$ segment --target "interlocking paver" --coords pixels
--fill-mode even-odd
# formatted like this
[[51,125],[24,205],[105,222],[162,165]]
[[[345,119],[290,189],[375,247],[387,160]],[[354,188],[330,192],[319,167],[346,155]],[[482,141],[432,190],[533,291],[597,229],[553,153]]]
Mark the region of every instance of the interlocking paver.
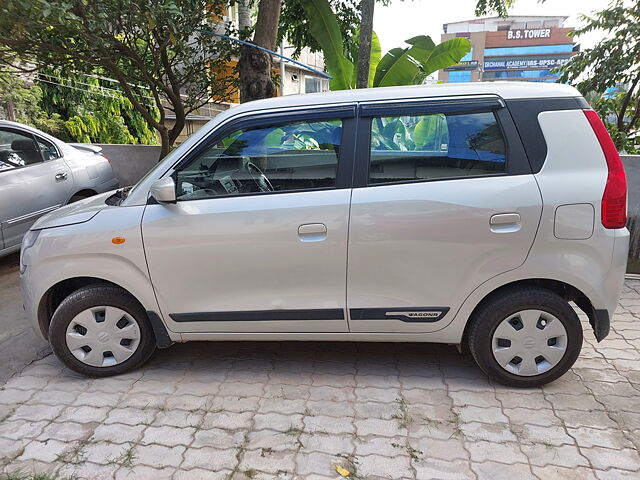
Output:
[[634,471],[640,470],[640,456],[636,449],[609,449],[601,447],[592,447],[590,448],[582,448],[581,451],[590,461],[595,468],[605,470],[612,468]]
[[640,372],[640,281],[627,280],[621,307],[613,319],[611,336],[597,344],[584,315],[585,347],[574,368],[558,381],[539,389],[519,390],[490,383],[467,356],[462,356],[452,347],[423,344],[236,343],[179,345],[157,353],[147,366],[116,378],[88,379],[72,373],[51,356],[34,362],[0,388],[0,461],[4,471],[57,472],[57,476],[96,479],[142,478],[263,480],[268,479],[322,480],[339,478],[335,465],[347,466],[353,473],[372,480],[381,478],[542,479],[640,479]]
[[[188,448],[184,454],[184,460],[181,466],[182,469],[202,468],[212,471],[229,470],[233,470],[237,462],[237,448],[232,448],[220,449],[207,447],[201,448]],[[223,444],[219,446],[225,447]]]

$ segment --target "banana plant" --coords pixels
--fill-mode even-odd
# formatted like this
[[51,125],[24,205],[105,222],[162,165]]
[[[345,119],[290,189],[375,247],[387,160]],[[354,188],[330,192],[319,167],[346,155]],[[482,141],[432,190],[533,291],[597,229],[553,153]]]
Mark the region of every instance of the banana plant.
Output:
[[[421,35],[405,41],[411,46],[404,48],[393,48],[380,59],[379,41],[375,35],[372,44],[372,53],[369,80],[369,87],[377,87],[422,84],[427,76],[439,70],[458,63],[471,49],[470,41],[465,38],[455,38],[436,45],[429,36]],[[320,46],[323,52],[328,73],[333,77],[330,83],[331,90],[355,89],[356,70],[354,64],[345,54],[343,42],[337,20],[327,0],[301,0],[308,20],[309,30]]]

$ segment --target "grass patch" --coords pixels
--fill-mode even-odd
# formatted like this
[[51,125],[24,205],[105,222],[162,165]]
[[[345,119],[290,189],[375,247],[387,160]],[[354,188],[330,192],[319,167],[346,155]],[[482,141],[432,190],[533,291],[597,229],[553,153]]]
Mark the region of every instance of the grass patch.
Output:
[[398,421],[399,428],[407,429],[413,420],[408,411],[408,407],[405,398],[401,396],[394,401],[397,403],[398,411],[391,417]]
[[136,457],[135,448],[131,445],[124,450],[121,454],[114,458],[109,459],[108,465],[118,465],[127,468],[133,468]]
[[29,473],[22,470],[16,470],[16,471],[5,473],[2,478],[6,480],[78,480],[78,478],[75,474],[70,477],[60,477],[59,475],[52,473]]
[[56,457],[56,461],[66,464],[76,465],[80,465],[86,462],[86,447],[89,442],[85,440],[80,442],[76,445],[69,449],[62,452]]
[[303,433],[303,429],[299,427],[292,424],[289,427],[284,433],[287,435],[295,436],[299,435]]

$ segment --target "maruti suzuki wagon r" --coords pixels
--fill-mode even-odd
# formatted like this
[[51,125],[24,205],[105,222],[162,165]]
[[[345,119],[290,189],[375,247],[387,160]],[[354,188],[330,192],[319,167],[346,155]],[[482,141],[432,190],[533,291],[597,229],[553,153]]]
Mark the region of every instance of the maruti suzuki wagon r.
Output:
[[169,155],[134,187],[108,193],[61,208],[38,221],[24,239],[20,266],[27,313],[39,335],[48,340],[58,358],[71,369],[92,376],[113,375],[141,366],[157,348],[191,340],[273,340],[437,342],[467,347],[483,371],[494,380],[512,386],[538,386],[558,378],[572,366],[580,352],[584,334],[572,302],[587,315],[598,342],[606,338],[623,283],[629,240],[626,224],[626,179],[620,159],[600,119],[575,89],[566,85],[510,82],[379,88],[282,97],[242,104],[219,115]]

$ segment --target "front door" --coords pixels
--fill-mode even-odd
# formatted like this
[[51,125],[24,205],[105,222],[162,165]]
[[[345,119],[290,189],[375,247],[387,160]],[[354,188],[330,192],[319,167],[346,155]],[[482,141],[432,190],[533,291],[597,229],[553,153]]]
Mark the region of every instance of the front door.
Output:
[[178,199],[175,205],[147,205],[143,218],[142,229],[150,276],[164,317],[170,329],[177,332],[346,332],[346,262],[351,173],[353,154],[353,107],[318,113],[311,117],[269,117],[236,123],[213,135],[209,142],[175,168],[173,175],[176,182]]
[[55,146],[49,142],[28,132],[15,129],[0,128],[0,219],[5,249],[20,244],[24,234],[39,217],[65,204],[70,196],[72,183],[71,172]]
[[349,244],[348,299],[351,332],[432,332],[443,328],[455,315],[465,298],[479,285],[497,274],[516,268],[523,263],[533,242],[542,210],[541,197],[510,116],[498,97],[391,105],[362,105],[356,166],[357,172],[352,198]]

